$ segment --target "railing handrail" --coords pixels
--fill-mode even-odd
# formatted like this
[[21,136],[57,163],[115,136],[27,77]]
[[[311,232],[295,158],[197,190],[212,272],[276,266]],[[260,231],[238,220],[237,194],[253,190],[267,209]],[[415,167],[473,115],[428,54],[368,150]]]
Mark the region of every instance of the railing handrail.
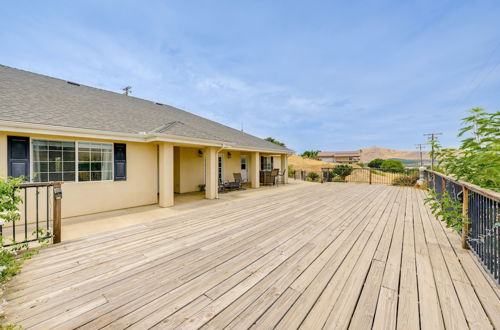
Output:
[[52,181],[48,182],[28,182],[19,184],[19,188],[25,188],[38,187],[42,187],[53,186],[56,184],[61,184],[64,182],[55,181]]
[[443,177],[448,180],[455,183],[467,188],[469,190],[494,200],[500,202],[500,193],[494,191],[489,189],[483,188],[477,185],[466,182],[449,176],[439,172],[426,169],[427,172],[430,173]]

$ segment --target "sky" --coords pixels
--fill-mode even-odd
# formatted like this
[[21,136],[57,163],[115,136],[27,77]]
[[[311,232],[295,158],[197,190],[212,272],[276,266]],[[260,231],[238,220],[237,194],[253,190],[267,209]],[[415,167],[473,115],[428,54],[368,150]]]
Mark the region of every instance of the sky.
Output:
[[395,1],[294,1],[290,0],[134,1],[25,1],[2,1],[0,16],[0,64],[22,69],[117,92],[130,84],[133,96],[171,105],[263,138],[272,136],[297,152],[308,150],[350,150],[375,146],[405,150],[415,150],[415,144],[427,142],[424,133],[441,132],[440,138],[444,146],[458,146],[457,133],[467,109],[480,106],[492,111],[500,111],[500,1],[449,0]]

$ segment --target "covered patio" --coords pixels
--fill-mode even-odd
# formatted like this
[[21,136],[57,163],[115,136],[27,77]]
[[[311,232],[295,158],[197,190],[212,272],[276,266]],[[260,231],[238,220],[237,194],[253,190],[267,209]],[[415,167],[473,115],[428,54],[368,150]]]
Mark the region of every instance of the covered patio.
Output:
[[469,251],[461,249],[459,236],[436,221],[423,201],[426,192],[411,188],[358,184],[328,183],[322,184],[304,183],[276,189],[248,190],[246,198],[211,203],[196,210],[168,217],[160,220],[49,247],[26,263],[23,272],[7,285],[7,322],[20,324],[25,328],[91,329],[102,328],[124,329],[173,328],[194,329],[198,328],[313,329],[368,329],[420,329],[468,328],[485,329],[500,327],[500,290]]

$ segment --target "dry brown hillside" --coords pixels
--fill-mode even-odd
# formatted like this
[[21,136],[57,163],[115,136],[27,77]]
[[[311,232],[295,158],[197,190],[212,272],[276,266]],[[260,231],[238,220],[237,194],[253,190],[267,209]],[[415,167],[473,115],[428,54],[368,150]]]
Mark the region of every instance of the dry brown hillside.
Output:
[[[403,151],[391,149],[376,147],[362,149],[361,158],[361,162],[366,163],[377,158],[386,159],[393,158],[413,160],[417,160],[420,159],[420,153],[418,150],[412,151]],[[424,150],[423,155],[423,159],[430,159],[429,152]]]

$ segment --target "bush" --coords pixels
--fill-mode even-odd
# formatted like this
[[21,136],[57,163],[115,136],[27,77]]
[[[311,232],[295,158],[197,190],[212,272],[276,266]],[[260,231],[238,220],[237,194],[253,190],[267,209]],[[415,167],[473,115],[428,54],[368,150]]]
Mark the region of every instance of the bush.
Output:
[[338,165],[331,170],[331,173],[332,177],[336,177],[337,176],[339,177],[343,180],[352,173],[353,169],[351,166],[347,165]]
[[447,148],[442,148],[436,139],[431,143],[434,147],[433,157],[438,160],[438,164],[442,172],[453,177],[491,190],[500,191],[500,124],[500,111],[490,113],[481,108],[470,109],[471,115],[462,119],[463,125],[457,137],[462,137],[461,143],[459,149]]
[[373,168],[381,168],[381,166],[384,161],[383,159],[377,158],[378,159],[374,159],[367,164],[368,167]]
[[362,162],[357,163],[358,166],[362,168],[366,167],[364,166],[366,165]]
[[295,176],[295,172],[294,168],[292,164],[289,164],[287,168],[288,176],[289,177],[293,177]]
[[404,166],[402,162],[398,160],[389,159],[383,161],[380,168],[385,169],[404,169]]
[[320,177],[319,174],[318,174],[314,172],[311,172],[307,174],[307,181],[311,181],[315,182],[318,181],[319,177]]
[[402,175],[394,179],[393,178],[392,185],[399,186],[415,186],[419,178],[419,173],[413,173],[415,174],[406,175]]

